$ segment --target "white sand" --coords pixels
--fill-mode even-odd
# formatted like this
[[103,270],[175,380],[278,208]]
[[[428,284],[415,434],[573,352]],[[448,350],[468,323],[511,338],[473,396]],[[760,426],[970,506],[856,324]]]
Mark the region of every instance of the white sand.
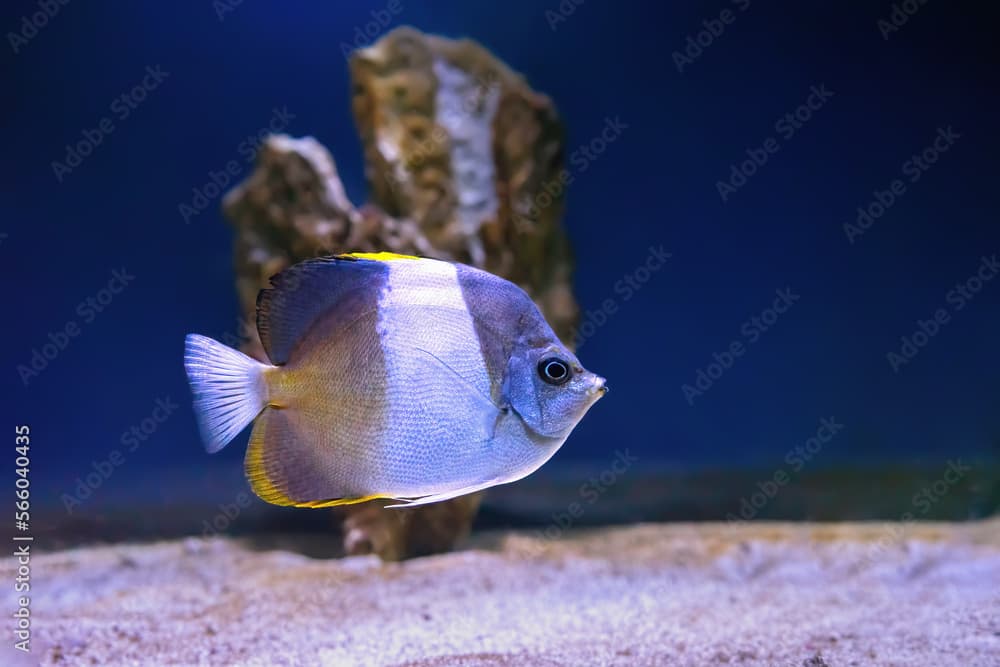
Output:
[[[238,541],[220,539],[83,549],[37,556],[33,561],[34,655],[46,664],[421,665],[798,665],[839,667],[849,665],[1000,666],[1000,520],[974,524],[901,526],[889,524],[646,525],[586,532],[551,543],[524,535],[482,536],[475,541],[481,548],[397,564],[383,564],[372,558],[317,560],[284,551],[254,551]],[[11,564],[4,564],[4,577],[13,578]]]

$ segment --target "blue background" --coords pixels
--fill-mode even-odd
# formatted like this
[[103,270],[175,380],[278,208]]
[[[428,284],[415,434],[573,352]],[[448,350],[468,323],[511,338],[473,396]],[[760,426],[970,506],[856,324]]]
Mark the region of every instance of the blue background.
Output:
[[[1000,280],[994,280],[897,374],[885,356],[946,302],[947,291],[976,272],[981,256],[1000,252],[997,218],[997,60],[993,24],[977,10],[930,2],[885,41],[875,22],[890,15],[891,3],[757,3],[743,11],[724,1],[674,5],[587,0],[553,30],[544,13],[558,2],[473,3],[399,0],[402,10],[389,24],[477,39],[553,98],[568,127],[568,154],[597,136],[610,116],[628,126],[585,170],[575,169],[564,222],[577,250],[577,295],[584,310],[616,298],[618,311],[588,339],[580,355],[589,368],[607,376],[614,391],[591,412],[550,466],[606,465],[625,444],[646,464],[722,467],[774,464],[815,433],[822,416],[846,425],[817,463],[938,461],[954,456],[994,459],[1000,449]],[[349,84],[341,47],[387,3],[270,3],[251,1],[219,19],[211,3],[69,3],[17,54],[2,44],[4,84],[0,263],[6,268],[7,304],[4,322],[5,420],[34,426],[35,484],[58,495],[120,444],[121,434],[150,415],[157,398],[168,397],[181,406],[133,453],[110,489],[130,482],[164,503],[180,497],[210,465],[238,471],[245,438],[210,460],[199,444],[180,358],[186,332],[219,336],[234,330],[238,312],[232,274],[232,235],[215,202],[186,226],[177,208],[231,159],[250,171],[238,148],[283,106],[294,115],[287,132],[315,136],[332,151],[352,201],[366,200],[360,146],[350,113]],[[853,245],[842,226],[948,125],[962,138]],[[170,75],[78,168],[57,183],[50,164],[109,113],[109,105],[157,64]],[[771,304],[776,289],[789,287],[802,298],[691,406],[680,389],[741,335],[741,325]],[[136,279],[25,388],[16,370],[93,295],[123,266]],[[715,184],[770,136],[782,147],[725,203]],[[737,17],[681,74],[670,56],[727,6]],[[804,102],[815,84],[835,94],[791,139],[778,138],[774,122]],[[627,302],[614,288],[660,244],[673,255]],[[0,27],[15,32],[36,3],[10,2]]]

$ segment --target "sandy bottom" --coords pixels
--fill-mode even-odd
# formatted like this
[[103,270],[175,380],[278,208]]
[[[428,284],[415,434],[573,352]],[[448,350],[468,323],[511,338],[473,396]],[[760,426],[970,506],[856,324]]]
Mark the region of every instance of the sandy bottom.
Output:
[[[158,664],[488,666],[493,665],[763,665],[829,667],[852,665],[1000,666],[1000,520],[970,524],[864,524],[646,525],[573,533],[553,541],[529,533],[479,536],[466,551],[391,565],[369,557],[321,560],[224,538],[80,549],[36,556],[32,562],[33,661],[48,664]],[[6,578],[15,576],[9,561],[2,566]],[[5,652],[2,664],[17,664]]]

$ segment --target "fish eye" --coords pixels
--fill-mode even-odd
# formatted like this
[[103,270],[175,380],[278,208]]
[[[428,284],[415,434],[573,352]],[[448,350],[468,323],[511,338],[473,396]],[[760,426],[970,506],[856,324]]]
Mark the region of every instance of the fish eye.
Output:
[[539,364],[538,371],[543,380],[550,384],[557,385],[561,385],[567,382],[570,378],[571,374],[569,364],[558,358],[553,357],[542,360]]

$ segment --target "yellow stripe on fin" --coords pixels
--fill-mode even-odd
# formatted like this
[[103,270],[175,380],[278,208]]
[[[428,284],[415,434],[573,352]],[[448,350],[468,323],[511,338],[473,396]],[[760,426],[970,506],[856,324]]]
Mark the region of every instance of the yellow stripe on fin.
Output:
[[269,503],[281,506],[294,506],[296,502],[283,493],[270,481],[265,470],[263,457],[264,449],[263,440],[267,414],[273,408],[268,408],[255,424],[245,458],[245,473],[255,494]]
[[381,252],[371,253],[359,252],[357,253],[347,253],[336,256],[343,258],[353,258],[380,261],[411,260],[417,260],[421,259],[420,257],[389,252]]
[[[387,497],[382,495],[373,495],[351,498],[339,498],[301,501],[293,499],[278,486],[284,480],[273,481],[268,473],[265,454],[266,440],[286,439],[283,411],[268,406],[255,423],[245,458],[245,473],[255,494],[270,504],[302,508],[322,508],[361,503]],[[287,467],[282,471],[287,473],[296,467],[294,461],[286,460]],[[285,451],[278,454],[284,455],[289,453]]]
[[347,505],[357,504],[379,499],[383,499],[387,496],[375,495],[356,498],[343,498],[320,501],[311,501],[303,503],[296,503],[292,506],[302,508],[324,508]]

